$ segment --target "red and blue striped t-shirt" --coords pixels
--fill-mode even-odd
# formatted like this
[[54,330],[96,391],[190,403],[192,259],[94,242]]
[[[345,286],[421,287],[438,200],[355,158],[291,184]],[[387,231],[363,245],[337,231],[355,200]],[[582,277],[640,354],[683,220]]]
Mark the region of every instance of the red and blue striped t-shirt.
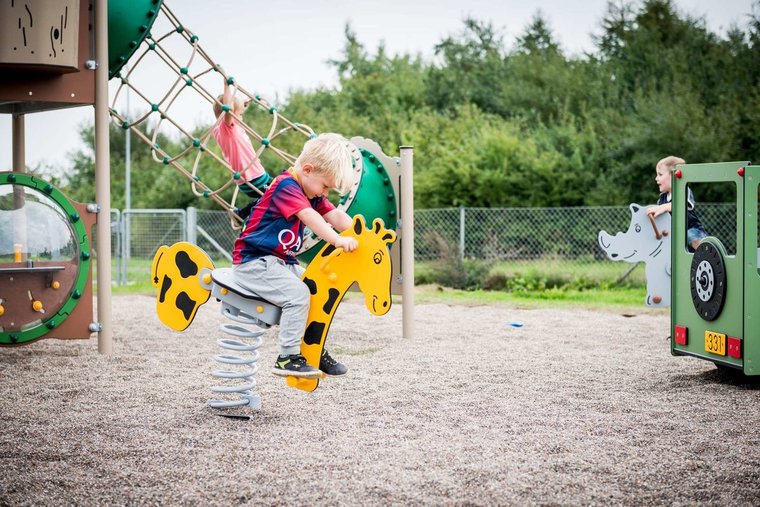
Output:
[[304,225],[296,215],[301,210],[311,207],[323,216],[336,208],[324,195],[308,200],[295,176],[289,172],[285,172],[275,178],[268,189],[255,206],[240,235],[234,243],[233,256],[233,264],[241,264],[268,255],[274,255],[284,260],[289,264],[297,264],[296,255],[302,244]]

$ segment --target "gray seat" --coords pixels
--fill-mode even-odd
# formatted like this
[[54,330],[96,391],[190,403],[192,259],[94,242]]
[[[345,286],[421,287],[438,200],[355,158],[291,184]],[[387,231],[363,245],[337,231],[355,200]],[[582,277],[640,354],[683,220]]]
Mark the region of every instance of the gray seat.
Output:
[[279,324],[281,313],[281,308],[265,300],[253,292],[239,285],[234,279],[232,268],[218,268],[211,272],[213,283],[211,290],[211,295],[222,302],[222,313],[229,318],[242,323],[258,325],[264,327]]

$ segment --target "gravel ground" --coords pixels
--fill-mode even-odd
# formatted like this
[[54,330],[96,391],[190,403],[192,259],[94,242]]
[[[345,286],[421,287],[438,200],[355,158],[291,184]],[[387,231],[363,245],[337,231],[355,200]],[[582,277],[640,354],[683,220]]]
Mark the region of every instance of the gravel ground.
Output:
[[269,373],[276,351],[274,331],[266,332],[257,389],[264,406],[249,419],[224,418],[206,406],[222,316],[215,301],[203,306],[192,328],[179,335],[163,327],[155,317],[153,297],[115,296],[115,353],[109,357],[98,355],[96,341],[43,340],[29,346],[0,349],[1,417],[4,424],[0,439],[0,504],[112,505],[116,504],[259,505],[313,504],[318,505],[760,505],[760,384],[724,374],[706,362],[669,354],[668,313],[642,311],[634,316],[581,310],[521,309],[505,306],[416,305],[416,338],[401,338],[401,304],[384,317],[372,317],[358,300],[343,301],[327,342],[332,353],[352,368],[344,378],[327,378],[313,394],[297,391]]

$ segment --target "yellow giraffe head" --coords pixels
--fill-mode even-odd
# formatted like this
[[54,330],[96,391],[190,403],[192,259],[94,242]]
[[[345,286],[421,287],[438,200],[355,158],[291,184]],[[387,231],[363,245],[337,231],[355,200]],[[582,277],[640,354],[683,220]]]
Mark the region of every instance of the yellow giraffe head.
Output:
[[[353,218],[352,226],[340,234],[344,236],[352,236],[357,239],[358,248],[352,252],[348,253],[329,245],[321,251],[318,257],[313,260],[311,264],[317,264],[321,273],[327,280],[347,287],[355,281],[365,297],[365,304],[369,311],[376,315],[384,315],[390,310],[391,304],[390,286],[392,279],[392,268],[388,246],[396,240],[395,232],[386,228],[382,220],[377,217],[373,222],[372,227],[368,228],[363,217],[359,214]],[[332,262],[339,257],[340,261]]]

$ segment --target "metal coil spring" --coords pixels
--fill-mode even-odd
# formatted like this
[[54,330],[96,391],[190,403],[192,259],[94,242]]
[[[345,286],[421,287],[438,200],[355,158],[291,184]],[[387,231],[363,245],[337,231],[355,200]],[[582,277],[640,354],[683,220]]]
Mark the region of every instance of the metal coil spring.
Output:
[[213,408],[222,409],[248,406],[252,410],[259,410],[261,406],[261,397],[257,394],[253,394],[252,390],[256,385],[256,381],[253,377],[258,370],[257,362],[260,356],[258,349],[263,344],[263,330],[253,330],[234,324],[221,324],[220,329],[225,333],[239,338],[254,339],[253,343],[247,343],[239,339],[231,339],[223,338],[218,340],[217,344],[223,349],[240,353],[251,352],[247,356],[221,354],[213,357],[217,362],[228,365],[233,365],[251,368],[244,370],[212,370],[212,376],[217,378],[241,380],[246,382],[245,384],[212,386],[211,390],[216,393],[222,393],[231,394],[238,393],[243,396],[236,400],[228,400],[212,399],[207,402]]

